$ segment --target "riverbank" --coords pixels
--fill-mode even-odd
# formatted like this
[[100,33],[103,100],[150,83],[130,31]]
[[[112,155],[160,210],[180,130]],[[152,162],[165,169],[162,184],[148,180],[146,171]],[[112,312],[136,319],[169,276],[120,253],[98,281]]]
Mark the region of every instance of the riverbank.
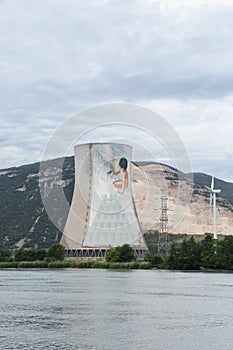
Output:
[[9,262],[0,262],[0,268],[83,268],[116,269],[143,269],[147,270],[153,268],[150,262],[141,261],[125,262],[126,263],[118,262],[107,262],[104,260],[62,260],[60,261],[23,261],[19,262],[15,261]]

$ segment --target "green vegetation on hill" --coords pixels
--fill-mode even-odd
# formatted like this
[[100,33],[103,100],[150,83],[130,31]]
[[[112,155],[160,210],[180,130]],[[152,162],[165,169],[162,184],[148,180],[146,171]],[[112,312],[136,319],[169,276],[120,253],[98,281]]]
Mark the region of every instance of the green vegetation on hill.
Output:
[[[12,249],[16,247],[17,242],[25,248],[48,248],[54,243],[60,241],[61,233],[53,224],[48,217],[43,205],[41,198],[39,184],[39,169],[40,163],[33,163],[35,164],[26,165],[15,168],[5,169],[0,172],[0,195],[1,199],[0,204],[0,248],[8,248]],[[62,179],[70,181],[64,188],[65,197],[71,203],[74,185],[74,161],[73,157],[67,157],[64,162]],[[57,160],[46,161],[46,165],[48,172],[52,172],[56,166]],[[64,226],[66,218],[65,212],[64,216],[61,220]]]
[[[229,204],[233,205],[233,183],[230,183],[216,178],[215,181],[215,188],[217,188],[221,189],[221,199],[217,198],[218,203],[231,209],[231,205],[230,207]],[[198,190],[203,189],[204,186],[210,187],[212,177],[209,175],[201,173],[193,173],[193,178],[195,186],[194,187],[194,191],[196,190],[198,193]],[[209,193],[207,189],[204,194],[205,196],[209,198]]]
[[[144,235],[149,251],[153,254],[158,254],[159,246],[158,248],[159,243],[159,239],[160,233],[157,231],[149,231],[144,234]],[[170,245],[171,247],[172,242],[175,242],[179,243],[189,235],[185,234],[169,234],[167,235],[167,239],[168,249]]]

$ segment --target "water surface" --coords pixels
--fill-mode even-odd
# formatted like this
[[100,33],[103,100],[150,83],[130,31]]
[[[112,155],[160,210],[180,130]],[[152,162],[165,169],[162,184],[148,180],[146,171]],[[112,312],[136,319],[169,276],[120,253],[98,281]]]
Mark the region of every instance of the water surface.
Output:
[[233,350],[233,274],[191,273],[164,271],[121,271],[78,269],[49,270],[0,269],[0,349],[25,350],[49,349],[74,350],[134,350],[138,349],[149,350],[183,350],[210,349]]

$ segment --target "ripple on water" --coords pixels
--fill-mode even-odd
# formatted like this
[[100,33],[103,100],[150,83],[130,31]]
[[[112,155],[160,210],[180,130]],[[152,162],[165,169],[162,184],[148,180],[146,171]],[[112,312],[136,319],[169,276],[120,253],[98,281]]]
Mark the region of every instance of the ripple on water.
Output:
[[73,269],[49,271],[51,270],[0,270],[1,287],[0,292],[0,350],[42,350],[46,349],[77,350],[146,350],[161,349],[166,350],[195,349],[216,349],[232,350],[233,319],[232,310],[232,275],[222,274],[174,273],[170,271],[134,271],[126,272],[99,270],[83,270]]

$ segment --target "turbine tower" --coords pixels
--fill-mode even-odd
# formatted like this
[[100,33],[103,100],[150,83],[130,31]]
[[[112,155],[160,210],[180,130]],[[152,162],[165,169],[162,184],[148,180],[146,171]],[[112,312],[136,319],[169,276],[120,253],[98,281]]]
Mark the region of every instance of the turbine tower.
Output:
[[210,188],[206,186],[205,187],[209,190],[210,194],[210,210],[213,204],[213,211],[214,229],[214,239],[217,239],[217,232],[216,215],[216,194],[219,194],[221,191],[221,189],[215,189],[214,186],[214,178],[212,175],[211,186]]

